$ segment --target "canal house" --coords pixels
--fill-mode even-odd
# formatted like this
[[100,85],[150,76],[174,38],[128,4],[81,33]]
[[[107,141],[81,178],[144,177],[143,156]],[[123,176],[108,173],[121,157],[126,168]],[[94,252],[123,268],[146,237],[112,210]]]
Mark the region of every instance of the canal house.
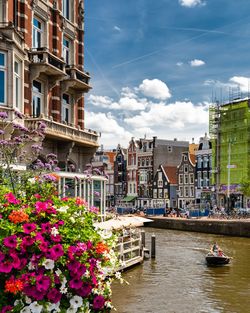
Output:
[[153,184],[153,207],[160,208],[158,207],[170,208],[174,208],[174,210],[177,206],[177,201],[176,197],[177,191],[177,167],[173,166],[164,166],[160,165],[154,177]]
[[178,194],[177,192],[178,200],[178,208],[193,208],[195,204],[195,157],[194,155],[189,153],[190,152],[185,152],[182,154],[182,158],[180,163],[177,168],[178,186]]

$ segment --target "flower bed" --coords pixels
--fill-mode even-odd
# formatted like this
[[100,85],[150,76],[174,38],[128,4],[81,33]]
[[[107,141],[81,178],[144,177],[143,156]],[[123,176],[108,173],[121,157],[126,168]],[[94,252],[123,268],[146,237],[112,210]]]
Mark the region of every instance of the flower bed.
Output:
[[37,180],[29,182],[22,196],[16,196],[7,190],[0,189],[0,309],[0,313],[11,312],[31,313],[50,312],[111,312],[111,278],[107,276],[107,270],[111,271],[117,264],[117,259],[113,251],[115,244],[115,237],[110,234],[104,236],[101,231],[97,231],[92,223],[97,220],[97,208],[87,208],[86,203],[81,199],[64,198],[60,199],[56,194],[52,184],[48,183],[46,176],[46,181]]

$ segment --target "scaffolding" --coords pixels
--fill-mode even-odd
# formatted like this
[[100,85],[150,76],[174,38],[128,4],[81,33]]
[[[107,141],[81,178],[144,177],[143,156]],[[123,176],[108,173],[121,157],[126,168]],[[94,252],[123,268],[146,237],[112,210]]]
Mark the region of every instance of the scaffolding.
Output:
[[250,179],[249,173],[250,161],[249,153],[250,151],[250,110],[250,99],[247,98],[234,99],[226,103],[222,103],[216,102],[209,107],[209,132],[212,144],[212,175],[211,179],[212,183],[215,187],[216,195],[216,200],[218,200],[218,193],[231,194],[229,193],[240,194],[239,186],[243,179]]

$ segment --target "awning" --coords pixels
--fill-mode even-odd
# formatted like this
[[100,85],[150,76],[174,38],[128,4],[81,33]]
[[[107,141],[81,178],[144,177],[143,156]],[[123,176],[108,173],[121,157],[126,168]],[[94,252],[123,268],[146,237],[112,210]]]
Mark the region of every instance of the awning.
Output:
[[110,229],[108,230],[116,229],[129,228],[134,227],[138,227],[143,226],[145,222],[153,222],[151,221],[153,220],[142,217],[132,215],[134,216],[118,216],[117,218],[108,220],[103,222],[93,224],[98,228],[103,229]]
[[124,198],[123,197],[122,201],[129,202],[130,202],[136,199],[138,197],[134,196],[128,196]]

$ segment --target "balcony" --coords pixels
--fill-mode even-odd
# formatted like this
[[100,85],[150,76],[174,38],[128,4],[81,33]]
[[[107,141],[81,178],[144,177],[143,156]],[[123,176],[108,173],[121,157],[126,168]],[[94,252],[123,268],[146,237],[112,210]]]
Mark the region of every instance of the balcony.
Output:
[[10,22],[0,22],[0,32],[4,37],[9,39],[11,43],[15,43],[18,47],[24,50],[24,41],[23,34],[16,29],[14,25]]
[[70,66],[66,67],[66,72],[68,75],[67,79],[65,79],[62,83],[62,88],[67,91],[70,89],[74,91],[77,94],[82,95],[82,93],[84,93],[88,92],[91,88],[89,84],[90,76],[86,73],[80,70],[74,66]]
[[56,82],[57,82],[65,78],[67,75],[65,71],[65,62],[51,53],[49,51],[47,48],[32,48],[30,52],[29,53],[30,66],[31,72],[30,70],[31,80],[37,79],[41,74],[44,74],[48,76],[50,88],[52,88]]
[[90,147],[97,147],[99,146],[98,142],[99,134],[93,130],[87,129],[83,129],[68,125],[56,122],[52,120],[42,117],[37,118],[27,117],[25,118],[24,123],[27,128],[36,128],[38,123],[41,122],[46,125],[45,132],[46,138],[56,139],[57,140],[69,142],[74,142],[76,145]]

